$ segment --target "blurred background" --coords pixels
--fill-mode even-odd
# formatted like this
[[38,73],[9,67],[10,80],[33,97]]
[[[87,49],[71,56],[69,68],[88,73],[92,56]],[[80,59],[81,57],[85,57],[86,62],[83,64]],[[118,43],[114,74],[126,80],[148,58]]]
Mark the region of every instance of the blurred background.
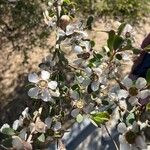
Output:
[[[48,6],[48,0],[0,0],[0,125],[6,122],[11,123],[20,113],[26,106],[31,106],[31,101],[27,95],[27,74],[30,72],[34,72],[38,71],[38,65],[44,57],[48,55],[52,48],[55,42],[55,35],[45,24],[43,18],[43,12]],[[107,34],[100,31],[105,30],[116,29],[118,26],[118,22],[126,22],[132,25],[134,29],[135,38],[135,42],[138,47],[144,38],[150,31],[150,0],[71,0],[71,2],[74,2],[78,16],[82,19],[92,15],[94,18],[93,29],[88,31],[89,35],[96,43],[95,48],[97,50],[101,50],[101,48],[106,42]]]

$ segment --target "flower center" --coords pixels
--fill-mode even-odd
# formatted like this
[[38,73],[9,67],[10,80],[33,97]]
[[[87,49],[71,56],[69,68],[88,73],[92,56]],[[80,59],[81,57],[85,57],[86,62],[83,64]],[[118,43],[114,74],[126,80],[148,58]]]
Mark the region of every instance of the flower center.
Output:
[[47,81],[43,80],[40,80],[38,83],[38,87],[42,89],[47,88],[48,84]]
[[94,81],[98,81],[99,77],[96,73],[93,73],[91,76],[91,80]]
[[130,131],[129,131],[125,133],[125,137],[126,141],[130,144],[134,144],[136,138],[136,134],[134,132]]
[[77,101],[76,104],[77,108],[82,109],[84,105],[84,102],[81,100]]
[[135,87],[131,87],[129,90],[129,94],[132,96],[136,96],[138,93],[138,89]]

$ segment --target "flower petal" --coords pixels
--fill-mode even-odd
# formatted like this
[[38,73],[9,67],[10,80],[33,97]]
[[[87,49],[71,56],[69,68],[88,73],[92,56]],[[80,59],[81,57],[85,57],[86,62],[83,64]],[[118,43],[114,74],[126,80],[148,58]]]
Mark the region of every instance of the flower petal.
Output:
[[39,92],[39,88],[37,87],[33,87],[35,88],[31,88],[28,92],[28,96],[30,96],[32,98],[37,98]]
[[28,118],[29,116],[29,112],[28,114],[29,110],[29,107],[26,107],[22,113],[23,118]]
[[56,131],[60,129],[61,129],[61,122],[56,122],[53,128],[54,131]]
[[118,124],[117,129],[119,133],[125,133],[127,131],[127,127],[126,127],[125,123],[122,122]]
[[78,92],[76,91],[71,90],[70,93],[70,98],[75,99],[73,100],[78,100],[80,97]]
[[27,133],[26,129],[22,129],[19,134],[19,137],[23,140],[25,141],[27,137]]
[[99,77],[102,73],[102,69],[100,68],[93,68],[93,70]]
[[48,87],[53,90],[55,90],[57,88],[58,84],[56,81],[51,81],[48,83]]
[[17,136],[13,136],[12,139],[12,144],[13,148],[14,148],[18,150],[24,149],[23,142],[20,137]]
[[137,136],[136,140],[135,138],[135,143],[138,148],[144,150],[142,149],[147,149],[147,145],[143,137],[139,135],[140,136]]
[[130,33],[131,32],[133,28],[130,24],[126,24],[125,29],[124,27],[123,33],[129,32]]
[[47,102],[50,101],[51,97],[48,90],[43,90],[40,97],[43,101]]
[[99,88],[100,83],[96,81],[95,81],[91,83],[91,88],[93,91],[97,91]]
[[82,47],[77,45],[73,47],[74,52],[78,53],[82,53],[83,51]]
[[136,88],[141,89],[145,87],[147,83],[147,82],[144,78],[140,77],[136,80],[136,83],[135,84]]
[[90,104],[83,108],[83,111],[88,114],[89,113],[93,110],[94,106],[94,104],[90,103]]
[[30,73],[28,76],[28,81],[33,83],[37,83],[39,80],[39,78],[37,74],[35,73]]
[[139,92],[138,95],[139,98],[143,99],[147,98],[150,94],[150,91],[148,90],[143,90]]
[[79,113],[81,111],[78,109],[73,109],[71,112],[71,116],[75,118]]
[[12,127],[13,127],[14,130],[17,130],[19,126],[20,122],[19,120],[15,120]]
[[136,97],[130,97],[128,100],[129,103],[133,106],[137,105],[138,103],[138,98]]
[[45,120],[45,124],[46,124],[48,128],[50,128],[52,123],[52,119],[49,117],[48,116]]
[[120,149],[118,150],[131,150],[130,147],[131,146],[127,143],[120,143]]
[[126,77],[122,80],[122,84],[128,89],[133,85],[133,83],[131,79],[127,77]]
[[41,73],[41,78],[44,80],[48,80],[50,76],[50,73],[48,71],[42,70]]
[[117,95],[119,99],[125,98],[124,99],[128,97],[129,94],[128,91],[124,90],[120,89],[122,90],[117,91]]

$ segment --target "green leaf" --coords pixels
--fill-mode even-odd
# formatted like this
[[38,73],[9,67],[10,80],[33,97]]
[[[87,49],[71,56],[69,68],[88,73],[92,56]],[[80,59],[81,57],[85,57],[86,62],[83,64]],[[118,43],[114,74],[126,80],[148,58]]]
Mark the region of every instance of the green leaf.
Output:
[[94,41],[90,41],[91,47],[94,47],[95,46],[95,42]]
[[94,20],[94,17],[93,16],[89,16],[87,20],[87,21],[86,25],[87,29],[91,30],[92,28],[92,24]]
[[124,41],[123,38],[117,35],[116,35],[114,39],[113,47],[115,51],[116,50],[120,48]]
[[149,84],[150,82],[150,69],[148,69],[146,75],[146,79]]
[[93,120],[99,127],[100,124],[104,124],[106,122],[110,119],[109,113],[105,112],[97,112],[99,113],[91,114],[91,120]]
[[126,122],[128,126],[132,125],[135,120],[135,116],[134,113],[130,113],[126,118]]
[[139,49],[135,48],[132,49],[132,50],[134,54],[139,54],[141,51]]
[[76,117],[76,121],[79,123],[81,123],[83,120],[84,119],[82,115],[80,114],[79,113]]
[[146,106],[146,110],[149,111],[150,111],[150,101]]
[[150,44],[144,48],[144,51],[150,52]]
[[9,148],[13,147],[12,146],[12,138],[7,138],[3,140],[2,140],[1,144],[6,147]]
[[13,136],[11,135],[15,135],[15,130],[14,130],[11,128],[4,128],[2,131],[3,134],[9,135]]
[[71,88],[73,89],[71,90],[79,90],[80,88],[78,84],[74,84]]
[[103,57],[101,54],[95,53],[94,56],[96,59],[101,60]]
[[122,60],[122,55],[120,54],[116,54],[116,56],[115,56],[118,60]]
[[43,134],[41,134],[38,138],[39,141],[41,142],[45,142],[45,135]]
[[63,3],[70,4],[70,0],[63,0]]
[[119,27],[118,30],[118,35],[120,36],[124,29],[126,25],[126,23],[122,23]]
[[114,42],[115,36],[115,32],[116,31],[112,30],[108,32],[108,38],[107,43],[108,47],[110,50],[111,52],[113,49]]

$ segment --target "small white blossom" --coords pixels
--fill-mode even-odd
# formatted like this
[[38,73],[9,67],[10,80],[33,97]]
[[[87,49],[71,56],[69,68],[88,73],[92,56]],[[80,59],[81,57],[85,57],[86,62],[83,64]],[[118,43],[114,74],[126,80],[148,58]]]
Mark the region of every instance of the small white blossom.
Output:
[[[127,98],[129,96],[128,102],[133,106],[137,104],[139,104],[139,99],[143,99],[147,98],[150,94],[150,90],[146,89],[143,88],[146,88],[147,82],[144,78],[140,77],[135,81],[135,85],[134,83],[130,78],[126,77],[122,80],[121,84],[122,83],[124,85],[127,90],[120,90],[124,93],[126,93],[126,96],[123,98]],[[119,95],[121,96],[121,92]]]
[[52,93],[57,88],[58,84],[56,81],[48,81],[50,77],[50,73],[47,71],[43,70],[41,71],[41,75],[40,77],[36,74],[35,73],[29,74],[28,79],[30,82],[35,84],[35,87],[31,88],[28,92],[28,95],[32,98],[40,98],[44,101],[46,102],[49,101],[53,101],[52,97],[50,97],[55,95],[50,94],[50,92]]

